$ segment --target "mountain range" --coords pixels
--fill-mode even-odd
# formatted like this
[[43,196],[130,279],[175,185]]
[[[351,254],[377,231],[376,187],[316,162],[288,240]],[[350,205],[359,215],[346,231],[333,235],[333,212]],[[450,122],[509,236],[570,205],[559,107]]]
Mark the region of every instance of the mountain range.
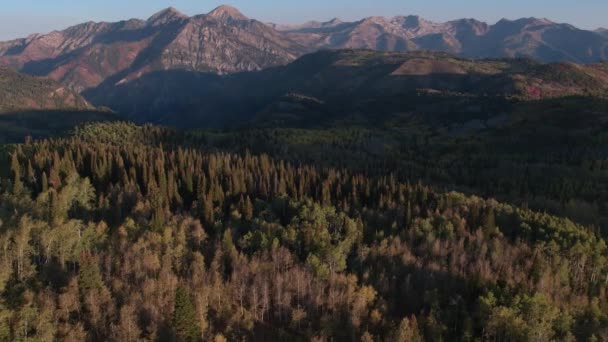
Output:
[[526,18],[512,21],[504,19],[492,25],[469,18],[442,23],[432,22],[417,16],[371,17],[355,22],[343,22],[337,19],[326,22],[312,22],[295,26],[269,24],[248,18],[231,6],[221,6],[207,14],[188,16],[172,8],[165,9],[145,20],[133,19],[114,23],[88,22],[63,30],[0,43],[0,63],[29,74],[49,77],[79,91],[94,88],[105,82],[118,84],[131,81],[149,72],[168,70],[183,70],[222,74],[254,71],[287,64],[301,56],[318,50],[351,48],[401,52],[419,50],[429,50],[447,52],[469,58],[530,57],[544,62],[563,61],[582,63],[594,63],[608,58],[608,35],[603,31],[586,31],[567,24],[557,24],[546,19]]
[[0,64],[4,64],[30,74],[48,76],[78,90],[83,90],[95,86],[109,78],[119,82],[124,82],[154,70],[181,69],[212,72],[218,74],[262,69],[271,66],[285,64],[304,53],[305,49],[292,41],[285,35],[260,22],[248,19],[235,9],[227,6],[221,6],[207,14],[189,17],[172,8],[161,11],[145,21],[135,19],[113,23],[99,23],[89,22],[45,35],[36,35],[0,44]]
[[131,120],[185,127],[217,127],[261,121],[296,124],[313,123],[322,124],[338,118],[354,114],[372,120],[395,113],[407,111],[431,115],[439,111],[478,112],[482,109],[470,109],[472,103],[491,102],[497,110],[485,110],[491,114],[501,110],[500,105],[509,100],[524,102],[574,96],[608,96],[608,63],[585,65],[566,62],[544,64],[528,59],[496,59],[470,60],[439,52],[388,52],[352,49],[348,50],[326,50],[306,55],[289,64],[260,71],[226,75],[178,70],[152,72],[132,81],[119,84],[107,82],[82,94],[94,104],[112,108]]
[[516,57],[531,57],[545,62],[568,61],[583,63],[596,62],[607,58],[608,46],[604,32],[599,30],[595,32],[582,30],[568,24],[558,24],[547,19],[525,18],[514,20],[503,19],[493,25],[473,19],[463,19],[440,23],[432,22],[418,16],[380,17],[371,17],[355,22],[343,22],[337,19],[322,23],[313,22],[298,26],[273,26],[299,43],[316,49],[361,48],[390,51],[430,50],[447,52],[473,58]]

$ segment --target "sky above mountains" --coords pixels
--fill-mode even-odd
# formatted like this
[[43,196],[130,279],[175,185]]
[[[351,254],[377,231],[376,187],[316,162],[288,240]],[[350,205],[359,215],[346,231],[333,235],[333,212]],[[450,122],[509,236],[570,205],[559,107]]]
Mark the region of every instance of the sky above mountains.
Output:
[[172,6],[189,15],[205,13],[224,3],[236,7],[249,17],[264,21],[285,24],[294,24],[312,20],[328,20],[335,17],[345,20],[355,20],[369,16],[419,15],[429,20],[444,21],[461,18],[474,18],[492,23],[502,18],[512,19],[531,16],[549,19],[558,22],[566,22],[585,29],[594,29],[608,25],[608,20],[605,15],[608,11],[608,0],[585,0],[578,2],[570,0],[411,0],[280,0],[242,0],[220,1],[198,0],[85,0],[58,0],[48,1],[32,0],[6,1],[1,5],[0,20],[0,40],[4,40],[26,36],[32,33],[44,33],[86,21],[116,21],[131,18],[146,18],[160,9]]

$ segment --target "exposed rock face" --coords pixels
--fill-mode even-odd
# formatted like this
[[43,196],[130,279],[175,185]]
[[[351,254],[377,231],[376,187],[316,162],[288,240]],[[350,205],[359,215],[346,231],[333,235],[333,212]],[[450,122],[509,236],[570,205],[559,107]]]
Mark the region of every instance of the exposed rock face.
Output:
[[162,53],[161,58],[162,65],[166,69],[178,68],[217,73],[227,73],[258,70],[269,67],[285,64],[293,60],[305,50],[280,33],[257,21],[248,19],[235,9],[227,6],[222,6],[206,15],[196,16],[189,19],[174,38],[166,47]]
[[188,17],[187,15],[183,14],[174,8],[170,7],[163,10],[151,16],[146,22],[148,25],[153,26],[165,25],[174,21],[178,21],[187,19]]
[[145,21],[135,19],[116,23],[87,23],[44,35],[33,35],[27,38],[0,43],[0,63],[34,75],[48,76],[79,91],[94,87],[105,81],[125,82],[154,70],[179,69],[217,73],[225,73],[254,70],[289,63],[306,50],[281,33],[255,20],[250,20],[233,7],[221,6],[208,14],[189,17],[170,7],[155,14]]
[[4,47],[0,47],[0,63],[13,67],[27,73],[40,76],[48,76],[77,90],[81,90],[98,84],[107,78],[128,67],[134,62],[136,57],[147,47],[158,30],[139,20],[131,20],[115,23],[84,23],[59,32],[55,32],[45,35],[34,35],[27,38],[7,43]]
[[566,24],[557,24],[545,19],[527,18],[512,21],[503,19],[493,26],[473,19],[464,19],[441,23],[432,22],[417,16],[371,17],[355,22],[343,22],[337,19],[294,26],[266,24],[248,18],[231,6],[221,6],[206,14],[189,17],[173,8],[168,8],[155,14],[145,21],[136,19],[114,23],[84,23],[62,31],[32,35],[26,38],[0,43],[0,65],[6,65],[32,75],[47,76],[79,92],[96,87],[102,83],[123,84],[150,72],[176,69],[221,74],[258,70],[289,63],[301,55],[323,49],[369,49],[400,52],[418,50],[441,51],[472,58],[503,57],[530,57],[545,61],[565,61],[588,63],[608,59],[608,34],[605,30],[585,31]]
[[310,21],[300,25],[280,25],[272,23],[266,24],[279,31],[300,32],[305,32],[325,29],[326,30],[335,28],[345,23],[338,18],[334,18],[329,21],[325,22],[314,21]]
[[608,35],[605,30],[589,31],[581,30],[567,24],[557,24],[546,19],[526,18],[512,21],[504,19],[494,25],[490,25],[473,19],[463,19],[440,23],[435,23],[416,16],[398,16],[393,18],[369,17],[357,22],[335,24],[314,22],[298,26],[273,26],[301,44],[315,49],[364,48],[389,51],[433,50],[454,53],[464,56],[477,58],[498,57],[532,57],[546,62],[561,61],[569,61],[581,63],[591,63],[608,59]]
[[206,17],[217,20],[222,21],[239,21],[250,20],[246,16],[242,14],[239,10],[233,7],[227,5],[223,5],[218,7],[209,13],[208,13]]

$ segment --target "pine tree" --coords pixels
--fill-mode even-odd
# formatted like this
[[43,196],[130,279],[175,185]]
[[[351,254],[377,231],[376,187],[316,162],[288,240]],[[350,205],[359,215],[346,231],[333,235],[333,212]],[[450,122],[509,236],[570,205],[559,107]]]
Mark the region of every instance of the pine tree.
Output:
[[249,196],[246,196],[245,202],[244,203],[243,214],[246,220],[250,220],[253,218],[254,210],[253,205]]
[[402,320],[396,332],[395,331],[394,341],[399,342],[417,342],[422,341],[417,322],[415,316],[411,316],[413,317],[409,319],[407,317]]
[[17,153],[13,153],[11,157],[11,171],[13,178],[13,193],[16,194],[20,194],[23,190],[24,189],[22,180],[21,179],[21,171],[19,161],[17,155]]
[[79,287],[84,290],[96,290],[100,289],[103,285],[101,273],[96,258],[89,256],[84,256],[81,262],[78,278]]
[[62,214],[59,201],[59,196],[57,192],[55,189],[51,189],[49,193],[49,209],[48,213],[49,217],[48,218],[50,223],[59,222],[62,218]]
[[61,178],[59,172],[59,170],[57,166],[52,166],[50,170],[48,181],[51,186],[55,189],[59,189],[61,185]]
[[43,172],[42,177],[42,186],[41,190],[43,193],[48,191],[48,178],[46,172]]
[[211,201],[211,196],[206,196],[204,200],[203,201],[203,218],[206,225],[211,226],[214,224],[215,220],[214,209],[212,199]]
[[35,188],[36,184],[36,176],[34,170],[32,166],[31,160],[28,160],[27,171],[27,181],[30,186],[32,186],[32,188]]
[[199,341],[201,338],[201,331],[197,317],[196,310],[191,297],[187,290],[182,287],[178,287],[176,291],[175,298],[174,311],[172,323],[175,340],[180,341]]
[[495,213],[493,208],[489,207],[486,211],[483,221],[483,227],[485,232],[490,234],[494,232],[496,228],[496,222]]

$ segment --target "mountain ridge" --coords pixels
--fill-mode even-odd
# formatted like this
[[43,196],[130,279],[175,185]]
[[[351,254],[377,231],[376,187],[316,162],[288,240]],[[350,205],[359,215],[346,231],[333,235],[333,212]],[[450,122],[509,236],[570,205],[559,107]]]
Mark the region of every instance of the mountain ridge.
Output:
[[608,35],[597,36],[597,32],[582,30],[568,24],[559,24],[545,18],[522,18],[514,20],[502,19],[492,25],[475,19],[458,19],[445,22],[433,22],[414,15],[409,16],[379,17],[368,17],[358,21],[344,23],[331,29],[325,26],[313,25],[294,26],[290,27],[280,26],[275,27],[303,45],[310,45],[317,49],[358,48],[391,51],[435,50],[448,52],[471,58],[520,57],[532,57],[546,62],[569,61],[580,63],[593,63],[608,59]]
[[288,63],[304,52],[303,48],[257,20],[250,20],[233,7],[221,6],[204,15],[187,16],[172,7],[159,11],[146,20],[134,19],[114,23],[90,22],[76,25],[62,31],[55,31],[45,35],[34,35],[26,38],[0,43],[0,63],[30,74],[50,77],[79,91],[94,87],[108,79],[114,78],[118,82],[128,80],[154,70],[179,69],[214,72],[219,74],[263,69],[267,67]]
[[188,18],[188,16],[179,11],[173,7],[169,7],[156,13],[149,17],[146,21],[147,23],[152,25],[165,24],[170,21],[184,19]]
[[216,8],[207,14],[206,16],[220,20],[225,20],[229,19],[236,20],[249,20],[249,18],[247,17],[236,8],[228,5],[221,5]]
[[326,121],[326,117],[356,113],[371,120],[384,112],[397,112],[425,99],[453,104],[457,107],[462,103],[487,102],[501,103],[505,101],[531,102],[576,96],[608,98],[608,64],[580,65],[572,63],[544,64],[526,59],[494,59],[476,60],[466,59],[440,52],[381,52],[370,50],[325,50],[306,55],[289,64],[260,71],[223,76],[214,74],[172,70],[150,73],[132,81],[117,85],[106,83],[85,93],[85,97],[98,106],[107,106],[137,122],[154,122],[172,126],[205,127],[220,127],[237,123],[245,123],[257,116],[268,118],[280,113],[294,117],[319,115],[318,122]]
[[304,54],[326,49],[367,49],[402,52],[420,50],[441,51],[468,58],[508,58],[527,57],[546,62],[559,62],[594,63],[608,59],[608,35],[603,31],[585,31],[568,24],[558,24],[547,19],[525,18],[514,20],[503,19],[492,25],[473,19],[460,19],[444,22],[434,22],[415,15],[387,17],[369,17],[353,22],[344,22],[336,18],[326,22],[314,21],[300,25],[275,25],[250,19],[234,7],[222,5],[206,14],[188,16],[172,7],[161,10],[145,20],[133,19],[111,23],[105,22],[88,22],[65,29],[0,43],[0,63],[28,74],[49,77],[77,91],[94,88],[106,81],[127,82],[150,72],[162,70],[185,70],[226,74],[258,70],[288,64]]

